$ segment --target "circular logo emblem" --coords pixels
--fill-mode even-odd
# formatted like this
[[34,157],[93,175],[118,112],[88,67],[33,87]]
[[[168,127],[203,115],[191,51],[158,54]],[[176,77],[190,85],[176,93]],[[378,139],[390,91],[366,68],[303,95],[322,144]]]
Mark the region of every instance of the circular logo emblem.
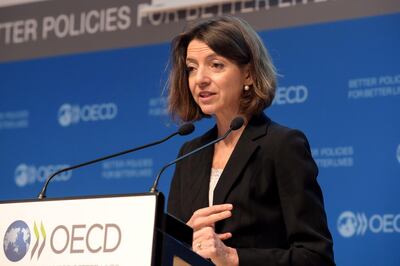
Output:
[[75,105],[74,106],[69,104],[63,104],[60,108],[58,112],[58,120],[61,126],[62,126],[66,127],[72,125],[70,124],[78,123],[80,119],[80,107]]
[[35,180],[35,169],[25,164],[21,164],[19,165],[18,165],[15,171],[15,181],[18,187],[23,187],[28,184],[33,183]]
[[26,254],[29,248],[31,237],[30,229],[27,224],[23,221],[17,220],[10,225],[7,230],[5,234],[3,244],[4,252],[6,256],[10,261],[15,262],[20,261]]
[[354,214],[350,211],[346,211],[341,214],[338,219],[337,226],[339,232],[342,236],[347,238],[352,236],[355,234],[357,227],[357,220]]
[[72,122],[72,106],[68,104],[63,104],[60,108],[58,113],[58,117],[60,125],[65,127],[70,125]]

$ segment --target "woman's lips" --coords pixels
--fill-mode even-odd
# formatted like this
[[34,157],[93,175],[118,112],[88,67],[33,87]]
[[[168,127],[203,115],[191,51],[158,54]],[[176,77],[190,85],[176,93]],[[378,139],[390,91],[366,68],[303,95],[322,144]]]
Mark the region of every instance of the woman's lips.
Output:
[[205,99],[209,98],[214,95],[215,95],[215,93],[207,91],[202,91],[204,92],[200,92],[199,95],[200,98]]

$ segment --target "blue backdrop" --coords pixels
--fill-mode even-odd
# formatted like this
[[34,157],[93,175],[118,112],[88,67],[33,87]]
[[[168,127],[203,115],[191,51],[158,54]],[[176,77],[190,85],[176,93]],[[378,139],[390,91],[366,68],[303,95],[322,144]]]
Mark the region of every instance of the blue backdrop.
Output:
[[[307,135],[320,170],[319,181],[323,189],[330,228],[333,235],[336,261],[338,265],[400,265],[400,256],[397,252],[400,238],[400,209],[397,189],[400,185],[400,124],[398,119],[400,108],[400,30],[400,14],[389,15],[260,32],[279,72],[279,86],[274,104],[266,112],[272,119],[285,125],[303,130]],[[0,200],[35,198],[47,176],[57,168],[75,164],[159,139],[177,129],[166,113],[166,95],[163,91],[167,76],[166,66],[168,61],[169,43],[156,45],[54,57],[0,64]],[[156,174],[162,165],[174,159],[182,142],[205,132],[212,124],[211,119],[197,122],[195,133],[189,137],[178,137],[162,145],[64,174],[51,183],[48,192],[49,197],[136,192],[148,191]],[[159,189],[167,195],[173,168],[164,173]]]

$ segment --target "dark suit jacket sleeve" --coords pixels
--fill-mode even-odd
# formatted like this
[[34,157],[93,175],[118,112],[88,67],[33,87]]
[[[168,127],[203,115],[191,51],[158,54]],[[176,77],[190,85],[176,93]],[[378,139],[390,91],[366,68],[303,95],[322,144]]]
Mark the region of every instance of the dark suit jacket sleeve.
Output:
[[282,134],[278,134],[279,136],[275,143],[274,152],[274,160],[277,186],[282,209],[282,213],[287,235],[288,242],[290,246],[288,249],[277,249],[238,248],[239,262],[240,266],[247,265],[302,265],[306,266],[317,265],[334,265],[333,259],[332,244],[331,236],[326,223],[326,217],[323,205],[322,193],[316,179],[318,172],[317,166],[312,158],[308,142],[304,134],[296,130],[287,130]]

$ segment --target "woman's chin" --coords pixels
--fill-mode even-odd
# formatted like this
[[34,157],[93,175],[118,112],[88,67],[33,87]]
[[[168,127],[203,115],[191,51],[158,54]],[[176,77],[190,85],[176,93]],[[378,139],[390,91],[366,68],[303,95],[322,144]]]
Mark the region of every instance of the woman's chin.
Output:
[[215,110],[211,108],[201,108],[203,114],[204,113],[206,115],[213,116],[215,114]]

